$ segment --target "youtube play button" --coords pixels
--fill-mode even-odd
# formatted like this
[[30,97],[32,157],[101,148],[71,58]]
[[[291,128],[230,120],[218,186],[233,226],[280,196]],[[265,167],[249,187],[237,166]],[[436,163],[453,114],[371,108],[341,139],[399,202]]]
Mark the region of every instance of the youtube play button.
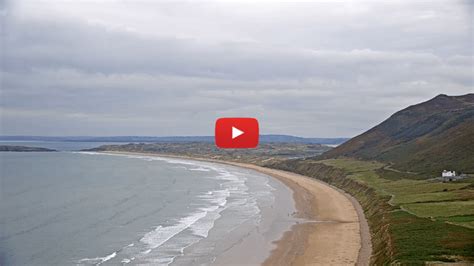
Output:
[[232,127],[232,139],[234,139],[239,136],[243,134],[244,132],[238,129],[239,128]]
[[215,142],[217,147],[222,148],[255,148],[258,146],[259,138],[259,128],[258,121],[254,118],[220,118],[216,120],[215,129]]

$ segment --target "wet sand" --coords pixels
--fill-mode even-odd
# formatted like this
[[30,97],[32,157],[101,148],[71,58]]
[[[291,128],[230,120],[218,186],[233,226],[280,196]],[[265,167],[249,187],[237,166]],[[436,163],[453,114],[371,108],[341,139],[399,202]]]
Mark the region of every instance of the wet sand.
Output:
[[[285,233],[281,239],[275,242],[276,247],[262,265],[368,265],[371,253],[370,232],[361,207],[357,201],[348,194],[321,181],[289,172],[261,167],[256,165],[224,161],[180,156],[172,156],[164,154],[145,154],[150,156],[170,157],[194,160],[200,160],[237,166],[254,170],[273,177],[279,180],[293,190],[293,196],[297,210],[296,217],[302,219],[299,223],[292,226],[290,230]],[[251,254],[242,254],[243,257]]]
[[356,200],[342,191],[320,181],[293,173],[250,165],[240,165],[243,167],[250,168],[279,179],[294,191],[294,198],[298,212],[297,216],[308,221],[293,226],[277,243],[277,247],[263,265],[368,265],[371,253],[370,232],[361,207]]

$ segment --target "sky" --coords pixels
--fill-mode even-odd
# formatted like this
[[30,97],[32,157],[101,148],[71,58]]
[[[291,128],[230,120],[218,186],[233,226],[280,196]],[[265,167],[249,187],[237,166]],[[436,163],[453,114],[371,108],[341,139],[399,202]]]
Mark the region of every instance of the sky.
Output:
[[62,0],[50,1],[0,0],[0,57],[0,135],[92,136],[142,135],[147,136],[196,135],[213,135],[215,120],[220,117],[256,117],[259,121],[262,134],[288,134],[307,137],[353,137],[378,124],[400,109],[427,100],[439,94],[458,95],[474,92],[474,50],[473,46],[474,4],[470,1],[300,1],[296,3],[265,0],[243,1],[174,1]]

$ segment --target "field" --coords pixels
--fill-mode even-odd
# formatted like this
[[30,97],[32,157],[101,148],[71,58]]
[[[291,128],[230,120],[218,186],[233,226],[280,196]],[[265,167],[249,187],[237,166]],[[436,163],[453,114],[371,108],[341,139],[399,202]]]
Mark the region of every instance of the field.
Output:
[[390,179],[385,178],[383,169],[384,165],[380,163],[371,161],[362,161],[351,159],[329,159],[317,162],[343,170],[348,178],[373,189],[381,196],[387,196],[391,199],[387,202],[393,207],[388,216],[390,220],[389,231],[394,243],[397,261],[410,264],[425,261],[445,261],[472,260],[474,256],[474,193],[472,178],[456,182],[446,183],[414,179],[411,175],[403,173],[390,173]]

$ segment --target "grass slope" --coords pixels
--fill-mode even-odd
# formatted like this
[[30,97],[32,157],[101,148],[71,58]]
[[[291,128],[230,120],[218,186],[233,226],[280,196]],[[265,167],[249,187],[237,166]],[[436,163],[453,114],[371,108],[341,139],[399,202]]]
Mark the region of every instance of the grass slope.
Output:
[[409,107],[396,113],[380,124],[366,132],[327,152],[320,157],[324,159],[343,157],[351,157],[369,160],[377,160],[392,164],[392,168],[408,172],[416,172],[426,177],[437,175],[444,169],[453,169],[459,172],[474,173],[474,94],[469,94],[462,96],[452,96],[440,95],[426,102]]
[[[371,229],[374,252],[371,263],[375,265],[396,263],[407,264],[421,264],[438,261],[449,262],[464,261],[474,261],[474,197],[473,180],[469,179],[456,183],[448,183],[430,182],[426,180],[415,180],[408,174],[383,170],[386,165],[375,161],[366,161],[347,158],[316,160],[311,159],[301,160],[290,160],[269,166],[271,167],[288,170],[317,178],[341,188],[356,197],[363,207]],[[386,179],[384,173],[391,173]]]

